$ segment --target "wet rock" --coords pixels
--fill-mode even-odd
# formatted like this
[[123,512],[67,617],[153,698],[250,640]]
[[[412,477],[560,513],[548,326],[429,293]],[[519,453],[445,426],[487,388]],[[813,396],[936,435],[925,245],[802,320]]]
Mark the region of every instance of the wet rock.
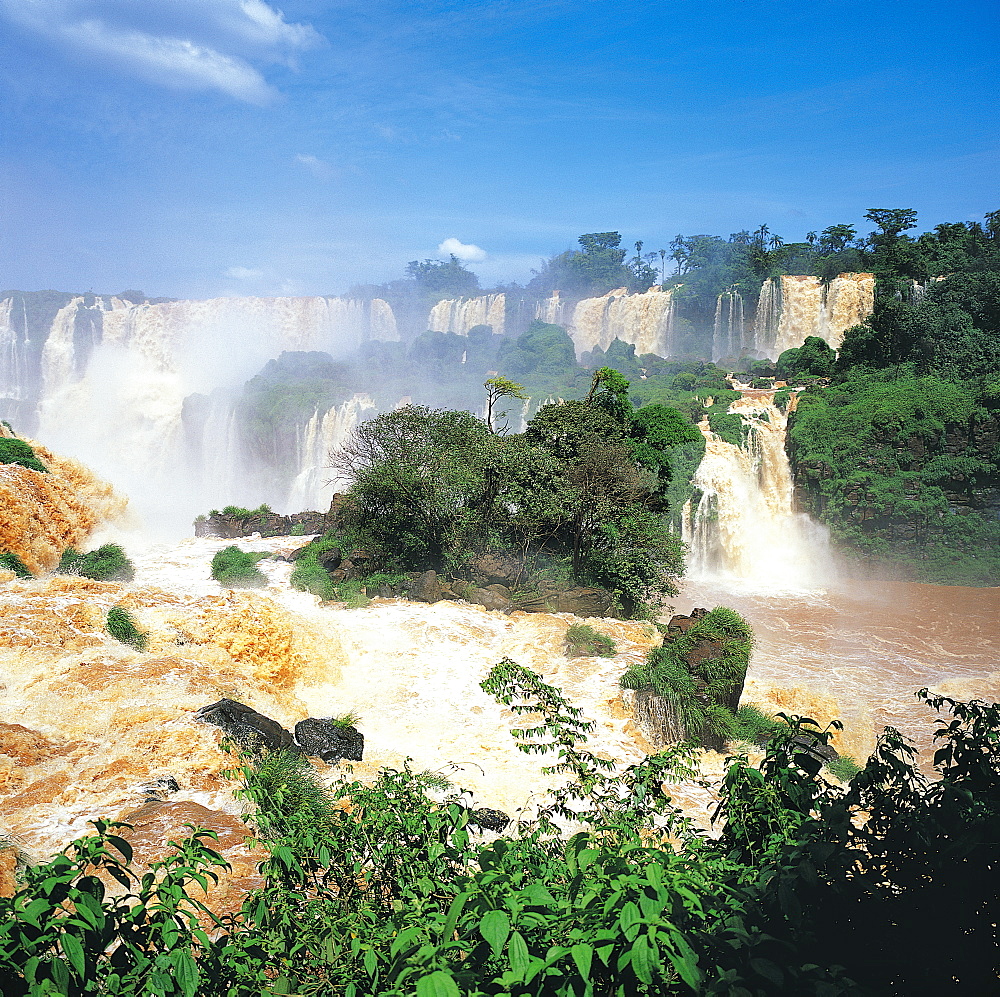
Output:
[[252,751],[269,750],[298,750],[292,734],[275,721],[242,703],[224,698],[197,711],[195,719],[220,727],[226,735],[238,745]]
[[570,589],[559,594],[556,598],[556,607],[558,612],[569,613],[581,617],[603,617],[610,613],[613,605],[611,595],[604,589],[596,587]]
[[469,812],[468,824],[498,833],[502,833],[511,823],[511,818],[503,812],[492,808],[479,808]]
[[335,763],[343,759],[354,761],[362,761],[364,746],[364,735],[353,726],[338,724],[329,718],[309,718],[296,724],[294,730],[295,743],[305,754],[318,757],[329,763]]
[[320,534],[325,533],[327,518],[323,513],[308,511],[285,516],[271,512],[257,513],[247,516],[238,516],[222,513],[218,513],[195,521],[194,528],[195,536],[234,539],[258,534],[262,537],[284,536],[291,535],[294,528],[298,528],[298,532],[306,534]]
[[179,785],[176,779],[172,776],[166,776],[151,781],[141,787],[143,794],[153,799],[162,799],[163,796],[174,793],[179,792]]

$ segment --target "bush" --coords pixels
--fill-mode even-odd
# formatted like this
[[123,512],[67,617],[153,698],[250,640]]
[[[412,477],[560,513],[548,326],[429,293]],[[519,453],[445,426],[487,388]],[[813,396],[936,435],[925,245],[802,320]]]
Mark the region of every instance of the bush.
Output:
[[324,601],[328,601],[334,597],[334,586],[329,574],[315,559],[315,554],[313,557],[303,556],[295,564],[290,580],[291,587],[314,594]]
[[596,656],[607,657],[613,657],[617,652],[617,647],[615,642],[611,637],[599,632],[587,624],[571,624],[567,629],[564,636],[564,643],[568,657]]
[[840,755],[835,759],[826,763],[826,769],[833,775],[842,782],[848,783],[862,770],[853,756],[846,755]]
[[335,585],[333,598],[344,603],[348,609],[361,608],[369,605],[370,601],[364,589],[363,583],[359,580],[347,580]]
[[106,544],[87,554],[80,554],[73,548],[67,548],[63,553],[56,571],[62,574],[73,574],[101,581],[132,581],[134,577],[134,567],[123,548],[114,544]]
[[209,516],[218,516],[222,515],[240,519],[246,519],[254,517],[264,518],[274,513],[268,504],[263,504],[255,509],[249,509],[232,505],[226,505],[221,511],[212,509]]
[[765,745],[774,732],[782,727],[781,723],[765,714],[756,704],[748,703],[739,707],[735,714],[734,721],[733,740],[759,746]]
[[0,551],[0,568],[13,572],[18,578],[27,579],[34,577],[22,560],[16,555],[9,551]]
[[4,437],[0,439],[0,464],[13,464],[25,467],[43,473],[48,473],[48,469],[39,461],[30,445],[22,440]]
[[122,606],[114,606],[108,611],[106,627],[108,633],[115,639],[139,651],[145,651],[148,643],[148,634],[140,630],[135,620],[129,612]]
[[247,552],[234,545],[225,548],[216,553],[212,560],[211,571],[212,577],[223,585],[230,588],[256,588],[266,586],[268,578],[256,567],[257,562],[267,557],[266,553]]

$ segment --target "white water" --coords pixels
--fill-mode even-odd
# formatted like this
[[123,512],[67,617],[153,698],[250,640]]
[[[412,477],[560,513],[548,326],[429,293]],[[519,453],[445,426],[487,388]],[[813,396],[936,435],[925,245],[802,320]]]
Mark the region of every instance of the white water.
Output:
[[692,481],[701,494],[696,503],[689,503],[684,516],[684,537],[691,549],[688,575],[695,580],[723,581],[738,588],[765,590],[810,590],[833,581],[837,575],[825,530],[806,515],[793,510],[793,485],[788,459],[784,449],[786,417],[773,403],[773,395],[754,392],[733,403],[729,410],[740,415],[749,431],[744,447],[736,447],[711,433],[706,419],[700,427],[706,438],[706,453]]
[[478,325],[490,325],[494,334],[503,336],[505,329],[506,301],[504,294],[493,294],[478,297],[441,300],[431,308],[427,325],[428,330],[440,332],[448,332],[467,337],[470,330]]
[[807,336],[817,336],[826,340],[833,349],[838,348],[847,329],[864,321],[874,308],[874,274],[857,273],[840,275],[825,286],[819,278],[811,276],[784,276],[765,281],[760,291],[753,330],[752,349],[775,360],[784,350],[801,346]]

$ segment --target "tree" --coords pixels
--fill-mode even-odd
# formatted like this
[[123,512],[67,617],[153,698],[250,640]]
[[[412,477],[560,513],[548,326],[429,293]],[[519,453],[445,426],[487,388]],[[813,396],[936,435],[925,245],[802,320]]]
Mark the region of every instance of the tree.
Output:
[[494,407],[500,398],[506,397],[523,400],[528,397],[524,391],[524,386],[498,375],[492,378],[487,379],[484,385],[487,392],[487,425],[495,431],[493,420]]
[[448,262],[428,259],[421,261],[412,261],[407,264],[406,271],[407,277],[416,283],[423,292],[438,298],[474,296],[480,292],[479,278],[464,266],[455,255],[450,255]]
[[881,236],[888,240],[895,239],[902,233],[915,227],[917,223],[917,213],[916,209],[886,208],[872,208],[867,211],[864,217],[879,227]]

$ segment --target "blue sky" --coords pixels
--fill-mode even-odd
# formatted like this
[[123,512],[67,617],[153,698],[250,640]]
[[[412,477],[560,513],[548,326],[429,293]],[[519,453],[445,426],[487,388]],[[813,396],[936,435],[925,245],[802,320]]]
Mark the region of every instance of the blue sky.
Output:
[[611,3],[606,0],[333,0],[157,0],[0,0],[0,288],[102,291],[141,288],[151,295],[200,297],[224,294],[337,293],[357,282],[397,278],[409,259],[441,256],[438,246],[451,238],[485,283],[527,279],[540,260],[571,246],[579,233],[614,229],[656,251],[678,233],[728,233],[766,223],[789,242],[839,221],[869,230],[862,216],[869,207],[914,207],[923,229],[1000,209],[1000,130],[997,104],[1000,7],[995,1],[953,3],[749,0]]

